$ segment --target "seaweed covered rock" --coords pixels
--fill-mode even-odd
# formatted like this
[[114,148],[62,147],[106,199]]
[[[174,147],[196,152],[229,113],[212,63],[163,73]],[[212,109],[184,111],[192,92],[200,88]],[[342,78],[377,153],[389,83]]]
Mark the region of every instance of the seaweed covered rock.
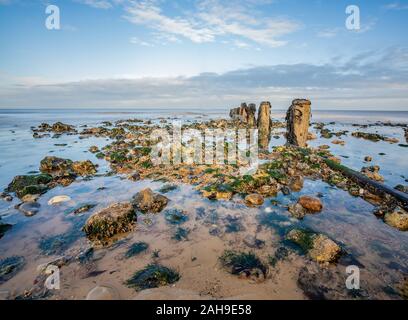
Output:
[[94,165],[90,160],[87,160],[83,161],[77,161],[72,164],[72,168],[75,173],[81,176],[86,176],[93,175],[97,172],[96,165]]
[[175,209],[169,209],[171,210],[166,210],[164,213],[167,223],[174,225],[177,225],[182,224],[188,220],[188,216],[183,210]]
[[155,288],[172,284],[176,282],[180,279],[180,275],[174,270],[170,268],[157,264],[151,264],[138,271],[125,283],[128,287],[133,288],[139,291],[146,289]]
[[116,203],[92,215],[86,222],[83,230],[87,236],[92,242],[103,245],[109,242],[115,235],[131,231],[132,230],[137,219],[137,216],[131,203]]
[[52,181],[52,176],[45,174],[38,174],[36,175],[24,175],[16,176],[8,186],[6,191],[11,192],[15,192],[20,199],[29,194],[33,195],[37,195],[45,193],[49,188],[47,185]]
[[384,219],[385,223],[399,230],[404,231],[408,231],[408,214],[404,209],[397,207],[393,212],[387,213],[385,214]]
[[339,245],[338,245],[332,240],[326,236],[322,234],[318,234],[307,230],[294,229],[287,234],[286,239],[296,244],[302,248],[310,257],[312,259],[320,263],[331,262],[335,262],[339,257],[342,251]]
[[141,191],[134,196],[132,202],[135,209],[143,213],[156,213],[161,212],[168,202],[168,198],[162,195],[155,193],[149,188],[148,188]]
[[253,253],[235,252],[237,251],[226,250],[219,258],[221,264],[228,272],[232,274],[237,275],[248,278],[255,278],[259,280],[265,280],[267,273],[267,268],[255,254]]
[[0,285],[7,281],[13,277],[23,268],[25,264],[25,260],[24,257],[18,256],[11,256],[13,257],[8,257],[4,259],[0,260]]
[[76,175],[85,176],[92,175],[96,173],[96,167],[90,160],[80,161],[73,162],[73,161],[69,159],[65,159],[52,156],[48,156],[43,159],[40,164],[40,171],[51,175],[54,177],[71,177],[75,178]]

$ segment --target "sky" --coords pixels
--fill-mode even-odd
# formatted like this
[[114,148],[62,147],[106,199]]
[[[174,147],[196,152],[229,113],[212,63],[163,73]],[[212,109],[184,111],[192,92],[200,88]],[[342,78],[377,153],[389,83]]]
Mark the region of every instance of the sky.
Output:
[[[258,103],[266,100],[279,109],[287,108],[294,98],[309,98],[316,109],[393,110],[408,110],[408,0],[201,0],[193,1],[139,0],[0,0],[0,108],[184,108],[205,109],[234,107],[244,101]],[[50,5],[58,6],[60,16],[60,30],[49,30],[46,26],[46,8]],[[346,8],[350,5],[358,6],[360,15],[360,28],[352,31],[346,27]]]

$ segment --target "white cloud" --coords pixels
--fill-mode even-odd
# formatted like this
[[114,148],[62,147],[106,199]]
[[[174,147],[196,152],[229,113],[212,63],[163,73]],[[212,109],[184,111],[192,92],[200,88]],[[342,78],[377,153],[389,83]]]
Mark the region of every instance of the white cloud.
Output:
[[333,29],[328,29],[320,30],[317,34],[318,37],[323,38],[332,38],[336,37],[339,32],[340,32],[340,28],[331,28]]
[[[203,43],[216,41],[217,37],[230,36],[240,37],[245,40],[272,47],[285,46],[287,42],[278,38],[296,31],[299,27],[298,23],[282,18],[278,19],[270,17],[266,17],[259,13],[253,10],[253,3],[240,4],[235,2],[226,4],[222,3],[217,0],[206,0],[198,3],[196,12],[192,13],[184,13],[184,16],[171,17],[164,14],[162,10],[155,1],[143,1],[139,2],[133,1],[126,8],[126,18],[132,23],[145,26],[168,37],[172,36],[177,38],[182,37],[188,39],[195,43]],[[250,10],[254,14],[248,14]]]
[[110,1],[104,0],[75,0],[86,5],[90,6],[94,8],[101,9],[109,9],[113,7],[112,3]]
[[148,47],[150,47],[154,46],[154,45],[148,42],[142,40],[136,37],[132,37],[130,40],[130,43],[137,45]]
[[393,48],[381,54],[370,52],[360,54],[347,61],[321,65],[304,64],[288,65],[261,66],[227,72],[223,74],[205,73],[192,77],[140,78],[87,80],[67,83],[59,83],[33,78],[15,79],[13,84],[3,82],[0,74],[0,107],[6,108],[15,107],[93,107],[101,108],[115,106],[120,107],[156,107],[167,108],[188,107],[195,108],[230,107],[244,101],[254,101],[271,100],[274,106],[287,107],[292,99],[298,97],[307,97],[312,99],[315,107],[333,108],[378,109],[388,110],[393,109],[406,110],[408,105],[408,48]]
[[404,5],[398,2],[394,2],[394,3],[387,4],[385,7],[385,9],[390,10],[408,10],[408,5]]

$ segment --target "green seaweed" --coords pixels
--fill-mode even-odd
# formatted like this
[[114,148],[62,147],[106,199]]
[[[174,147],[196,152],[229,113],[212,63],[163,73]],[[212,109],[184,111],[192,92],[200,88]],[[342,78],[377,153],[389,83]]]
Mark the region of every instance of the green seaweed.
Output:
[[158,190],[160,193],[164,193],[164,194],[175,190],[179,187],[175,186],[177,185],[167,184],[163,186]]
[[181,210],[175,209],[169,209],[171,210],[167,210],[164,212],[166,221],[170,224],[175,225],[183,224],[184,223],[188,220],[188,216]]
[[175,232],[173,236],[172,235],[172,239],[179,241],[186,240],[188,240],[188,236],[190,232],[189,230],[181,227],[178,227]]
[[255,254],[250,252],[248,253],[232,251],[233,250],[226,250],[223,254],[219,259],[223,267],[227,269],[231,274],[237,275],[243,273],[250,273],[253,269],[260,269],[265,276],[267,272],[267,268]]
[[7,281],[17,274],[24,266],[25,265],[25,261],[24,257],[18,256],[11,256],[13,257],[9,257],[0,260],[0,284],[1,284]]
[[133,244],[132,244],[128,250],[126,251],[125,256],[126,258],[130,258],[135,256],[147,250],[148,248],[148,244],[144,242],[137,242]]
[[157,264],[149,264],[143,269],[138,271],[125,283],[128,287],[133,288],[138,291],[152,288],[156,288],[177,282],[180,278],[180,275],[175,271],[167,267]]

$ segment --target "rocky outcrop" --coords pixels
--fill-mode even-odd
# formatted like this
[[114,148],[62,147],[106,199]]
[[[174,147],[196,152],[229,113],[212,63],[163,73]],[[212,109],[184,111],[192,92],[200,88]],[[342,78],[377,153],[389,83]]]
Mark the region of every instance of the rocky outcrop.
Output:
[[310,258],[317,262],[322,263],[328,263],[337,261],[341,253],[341,247],[332,240],[323,234],[319,234],[309,231],[297,229],[293,229],[287,234],[286,239],[293,242],[298,245],[308,254]]
[[310,123],[311,113],[311,103],[309,100],[301,99],[295,99],[290,107],[287,112],[286,118],[287,124],[287,142],[289,145],[293,145],[301,147],[305,147],[307,145],[308,135],[308,131]]
[[132,230],[137,219],[136,213],[131,203],[116,203],[94,214],[87,220],[83,229],[89,240],[97,244],[106,245],[115,235],[128,232]]
[[167,197],[153,192],[150,188],[148,188],[141,191],[134,196],[132,202],[135,209],[143,213],[156,213],[162,211],[169,201]]
[[264,149],[268,147],[271,137],[271,129],[272,125],[271,116],[271,106],[270,102],[262,102],[259,108],[258,115],[257,125],[258,129],[258,138],[259,146]]
[[242,103],[240,107],[236,108],[230,110],[230,116],[233,120],[237,120],[248,125],[252,127],[255,126],[256,120],[255,122],[256,105],[254,104],[249,104],[249,106],[248,107],[246,103]]

